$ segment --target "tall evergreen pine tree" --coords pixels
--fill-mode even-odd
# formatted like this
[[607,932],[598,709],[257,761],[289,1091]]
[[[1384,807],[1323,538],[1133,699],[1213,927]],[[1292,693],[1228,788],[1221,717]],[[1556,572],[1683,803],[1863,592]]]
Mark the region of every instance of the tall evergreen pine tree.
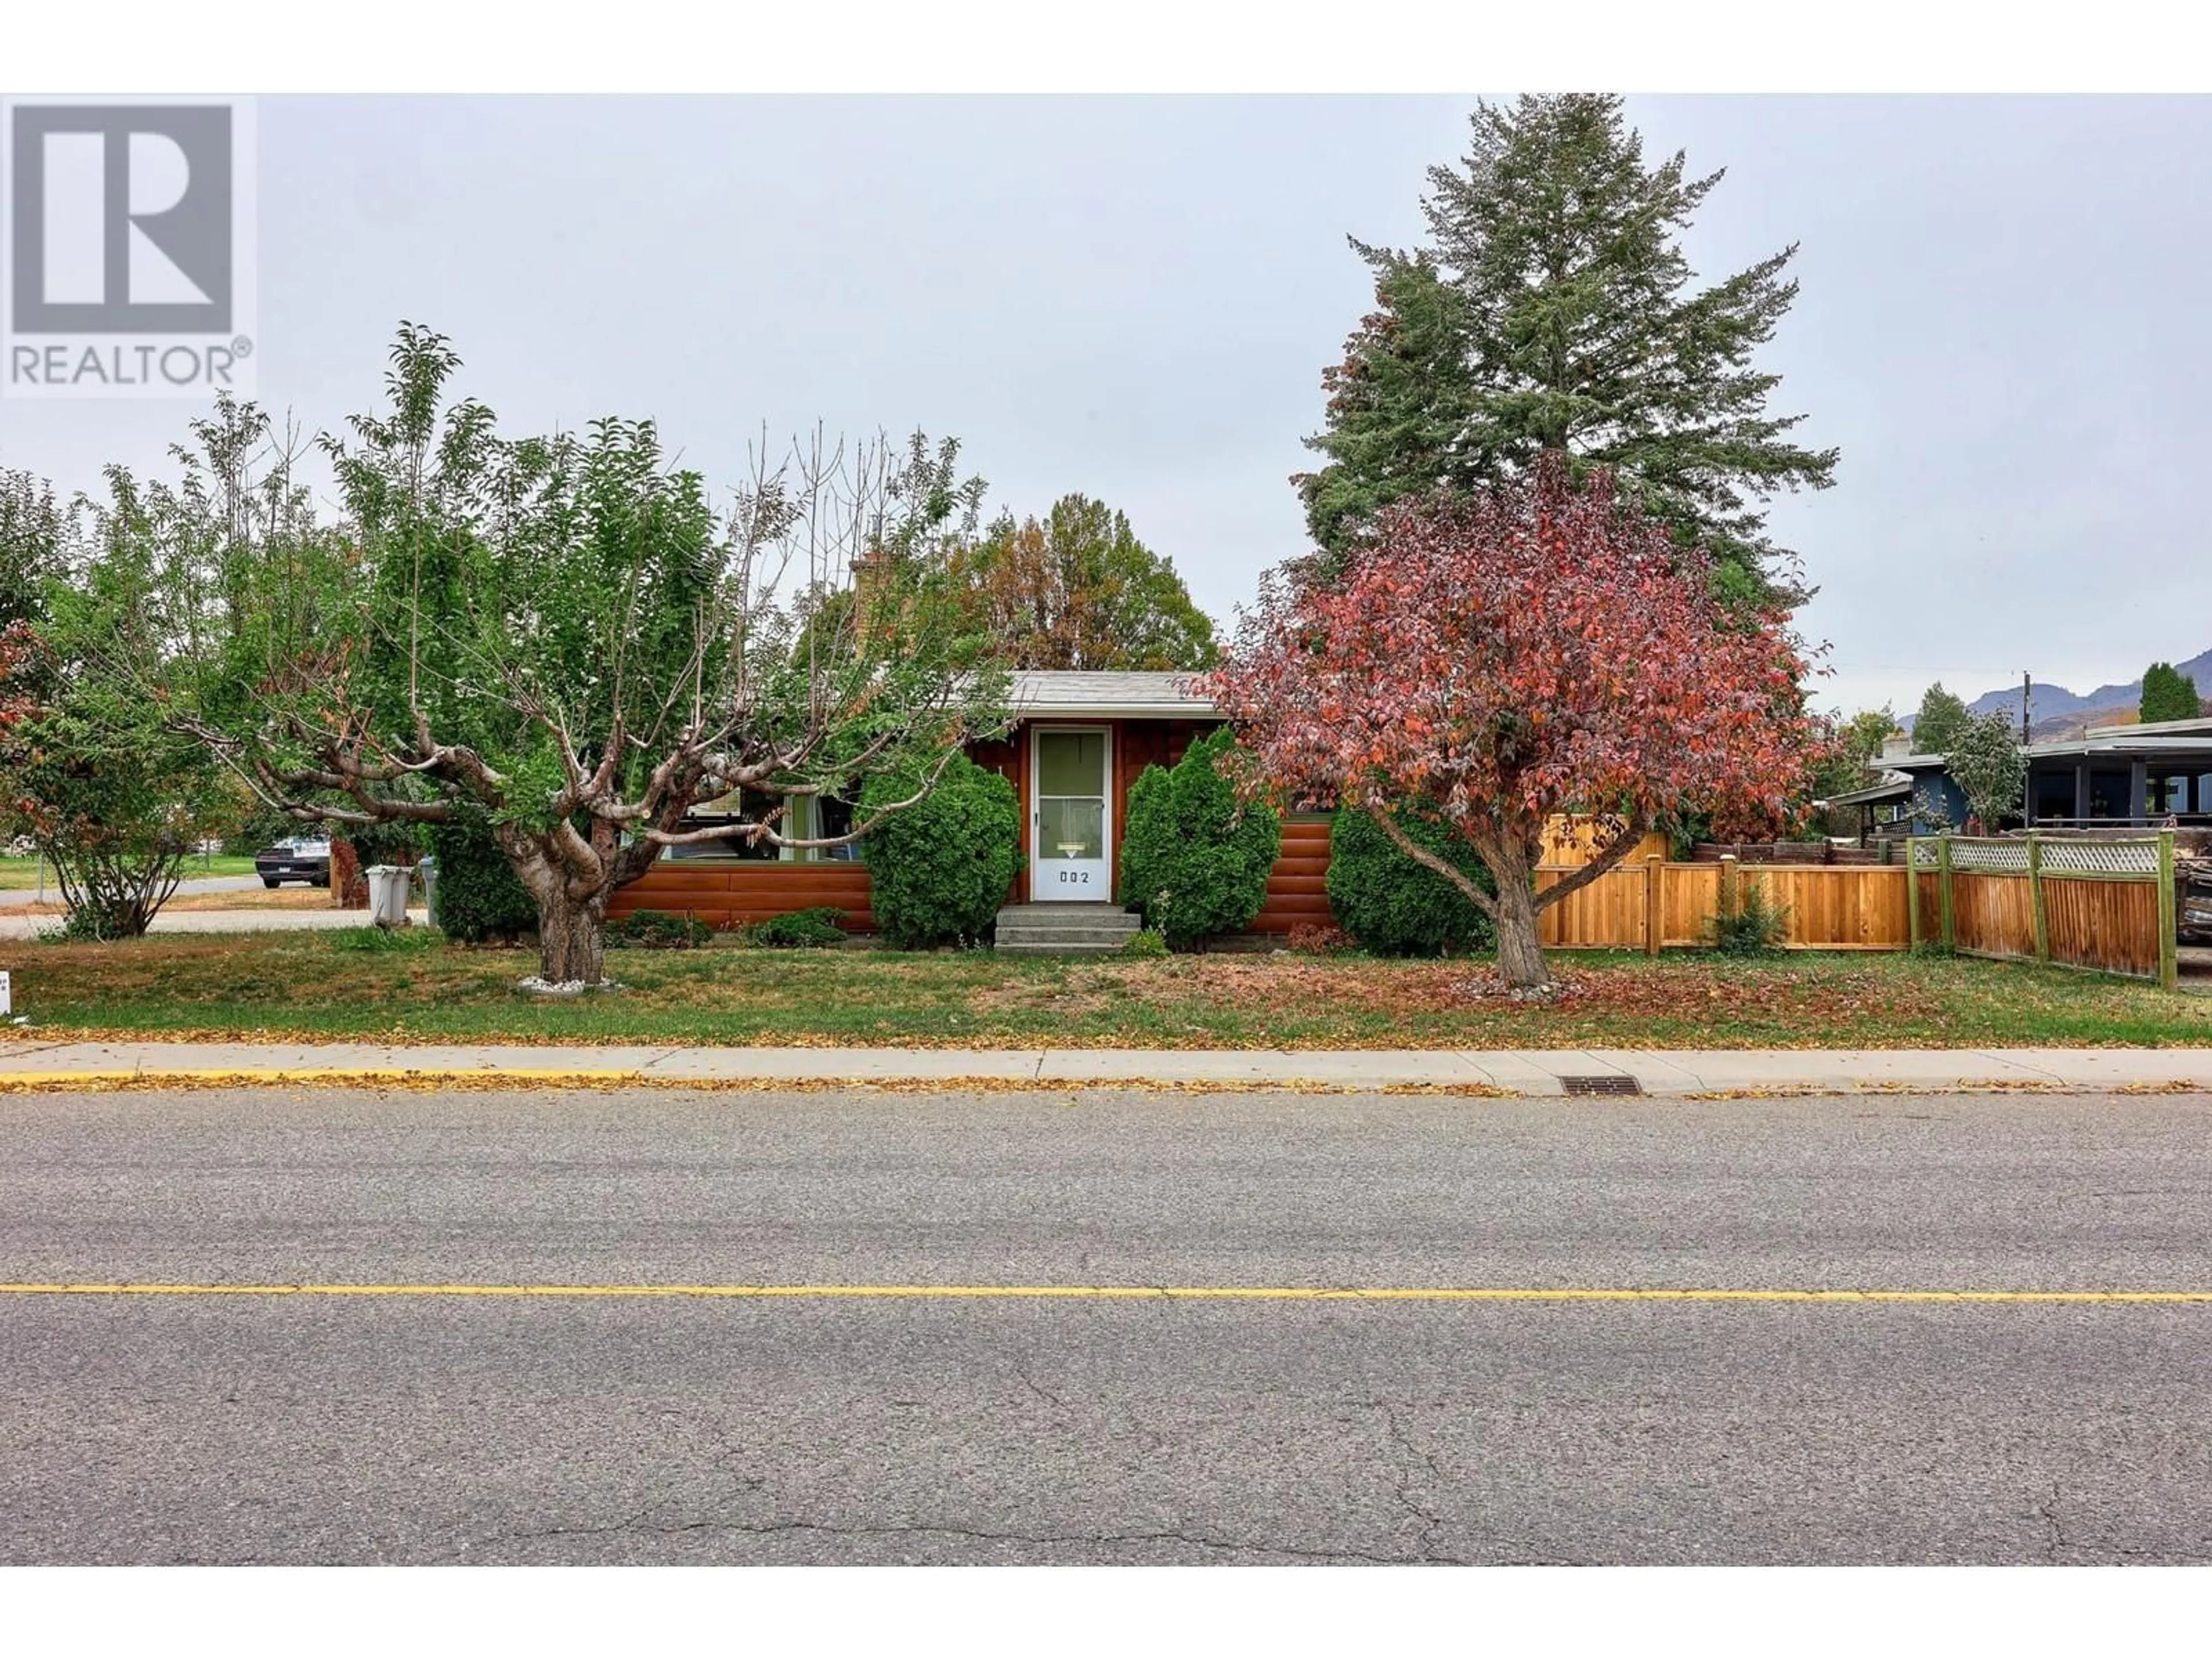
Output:
[[2193,678],[2166,662],[2154,663],[2142,677],[2138,719],[2143,724],[2197,719],[2200,714],[2201,699]]
[[1328,429],[1307,441],[1327,463],[1298,480],[1323,575],[1342,566],[1375,509],[1406,495],[1519,472],[1547,448],[1565,451],[1578,473],[1601,465],[1685,543],[1702,543],[1719,558],[1729,592],[1802,598],[1792,556],[1765,536],[1765,504],[1777,491],[1831,484],[1837,452],[1802,448],[1786,439],[1802,417],[1766,412],[1779,377],[1750,366],[1796,296],[1796,283],[1783,276],[1796,245],[1715,284],[1694,291],[1678,238],[1723,174],[1687,178],[1681,153],[1647,169],[1639,135],[1625,125],[1618,96],[1524,96],[1510,107],[1478,106],[1470,153],[1456,166],[1430,169],[1426,245],[1409,252],[1352,244],[1376,270],[1379,308],[1348,339],[1345,361],[1327,372]]

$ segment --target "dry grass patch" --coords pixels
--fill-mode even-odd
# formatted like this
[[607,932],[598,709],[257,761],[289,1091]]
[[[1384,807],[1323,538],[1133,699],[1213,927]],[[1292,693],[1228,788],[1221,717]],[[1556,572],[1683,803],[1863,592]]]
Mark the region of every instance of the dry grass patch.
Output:
[[0,945],[0,964],[15,971],[16,1005],[40,1036],[150,1034],[276,1040],[324,1037],[405,1042],[476,1038],[568,1045],[611,1042],[991,1048],[1784,1048],[2212,1043],[2212,1001],[2094,975],[1965,960],[1798,954],[1754,963],[1684,952],[1656,962],[1621,956],[1558,957],[1565,993],[1556,1003],[1531,1006],[1502,997],[1488,963],[1224,953],[1149,960],[999,957],[988,952],[786,951],[740,949],[613,953],[609,969],[627,989],[551,1006],[515,990],[537,962],[531,951],[457,949],[427,933],[384,939],[357,931],[221,935],[167,934],[123,945]]

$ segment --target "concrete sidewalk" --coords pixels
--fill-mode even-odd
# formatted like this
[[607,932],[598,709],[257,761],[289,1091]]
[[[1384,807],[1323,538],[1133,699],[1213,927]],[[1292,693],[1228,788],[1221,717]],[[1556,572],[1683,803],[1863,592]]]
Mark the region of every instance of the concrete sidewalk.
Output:
[[2212,1049],[2045,1048],[1929,1050],[1421,1050],[1308,1051],[705,1048],[647,1046],[290,1044],[0,1042],[0,1087],[174,1080],[281,1084],[410,1081],[619,1084],[955,1085],[1032,1087],[1294,1087],[1351,1092],[1387,1088],[1432,1087],[1534,1097],[1563,1097],[1584,1079],[1625,1079],[1636,1093],[1675,1097],[1736,1093],[2212,1089]]

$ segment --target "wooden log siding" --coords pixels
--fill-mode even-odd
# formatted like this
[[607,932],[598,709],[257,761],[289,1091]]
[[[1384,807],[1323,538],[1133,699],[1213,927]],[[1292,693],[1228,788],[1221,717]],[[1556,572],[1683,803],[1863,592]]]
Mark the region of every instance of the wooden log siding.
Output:
[[1262,934],[1285,934],[1300,926],[1327,927],[1334,923],[1327,893],[1326,878],[1330,853],[1330,818],[1325,815],[1285,816],[1281,849],[1268,878],[1266,902],[1248,931]]
[[[676,860],[662,859],[644,878],[615,895],[609,915],[618,917],[647,908],[692,916],[720,932],[797,910],[826,904],[842,910],[841,925],[852,933],[874,932],[867,869],[858,862]],[[1329,854],[1329,819],[1325,816],[1286,817],[1281,853],[1269,876],[1266,902],[1249,931],[1260,934],[1284,934],[1300,926],[1328,926],[1333,920],[1325,890]]]
[[619,890],[610,903],[609,916],[617,918],[645,908],[690,916],[720,932],[817,906],[839,910],[839,925],[852,933],[874,932],[868,872],[863,865],[848,861],[802,861],[672,860],[663,857],[642,878]]

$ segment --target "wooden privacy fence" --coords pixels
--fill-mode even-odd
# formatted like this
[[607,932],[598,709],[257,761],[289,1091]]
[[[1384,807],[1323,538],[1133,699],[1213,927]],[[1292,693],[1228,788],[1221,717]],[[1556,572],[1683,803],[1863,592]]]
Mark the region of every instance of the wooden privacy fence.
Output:
[[[1539,914],[1540,941],[1547,947],[1632,949],[1656,955],[1663,948],[1692,948],[1711,943],[1711,927],[1724,908],[1733,910],[1753,886],[1762,890],[1770,906],[1784,909],[1784,947],[1808,950],[1904,950],[1909,943],[1905,871],[1902,866],[1740,866],[1732,856],[1714,863],[1670,863],[1655,854],[1638,862],[1626,862]],[[1537,871],[1539,890],[1555,885],[1573,866],[1547,865]]]
[[2071,836],[1991,838],[1944,836],[1908,840],[1908,938],[1937,941],[1966,954],[2070,965],[2154,980],[2172,989],[2178,976],[2174,835],[2168,830],[2152,837],[2090,840]]

